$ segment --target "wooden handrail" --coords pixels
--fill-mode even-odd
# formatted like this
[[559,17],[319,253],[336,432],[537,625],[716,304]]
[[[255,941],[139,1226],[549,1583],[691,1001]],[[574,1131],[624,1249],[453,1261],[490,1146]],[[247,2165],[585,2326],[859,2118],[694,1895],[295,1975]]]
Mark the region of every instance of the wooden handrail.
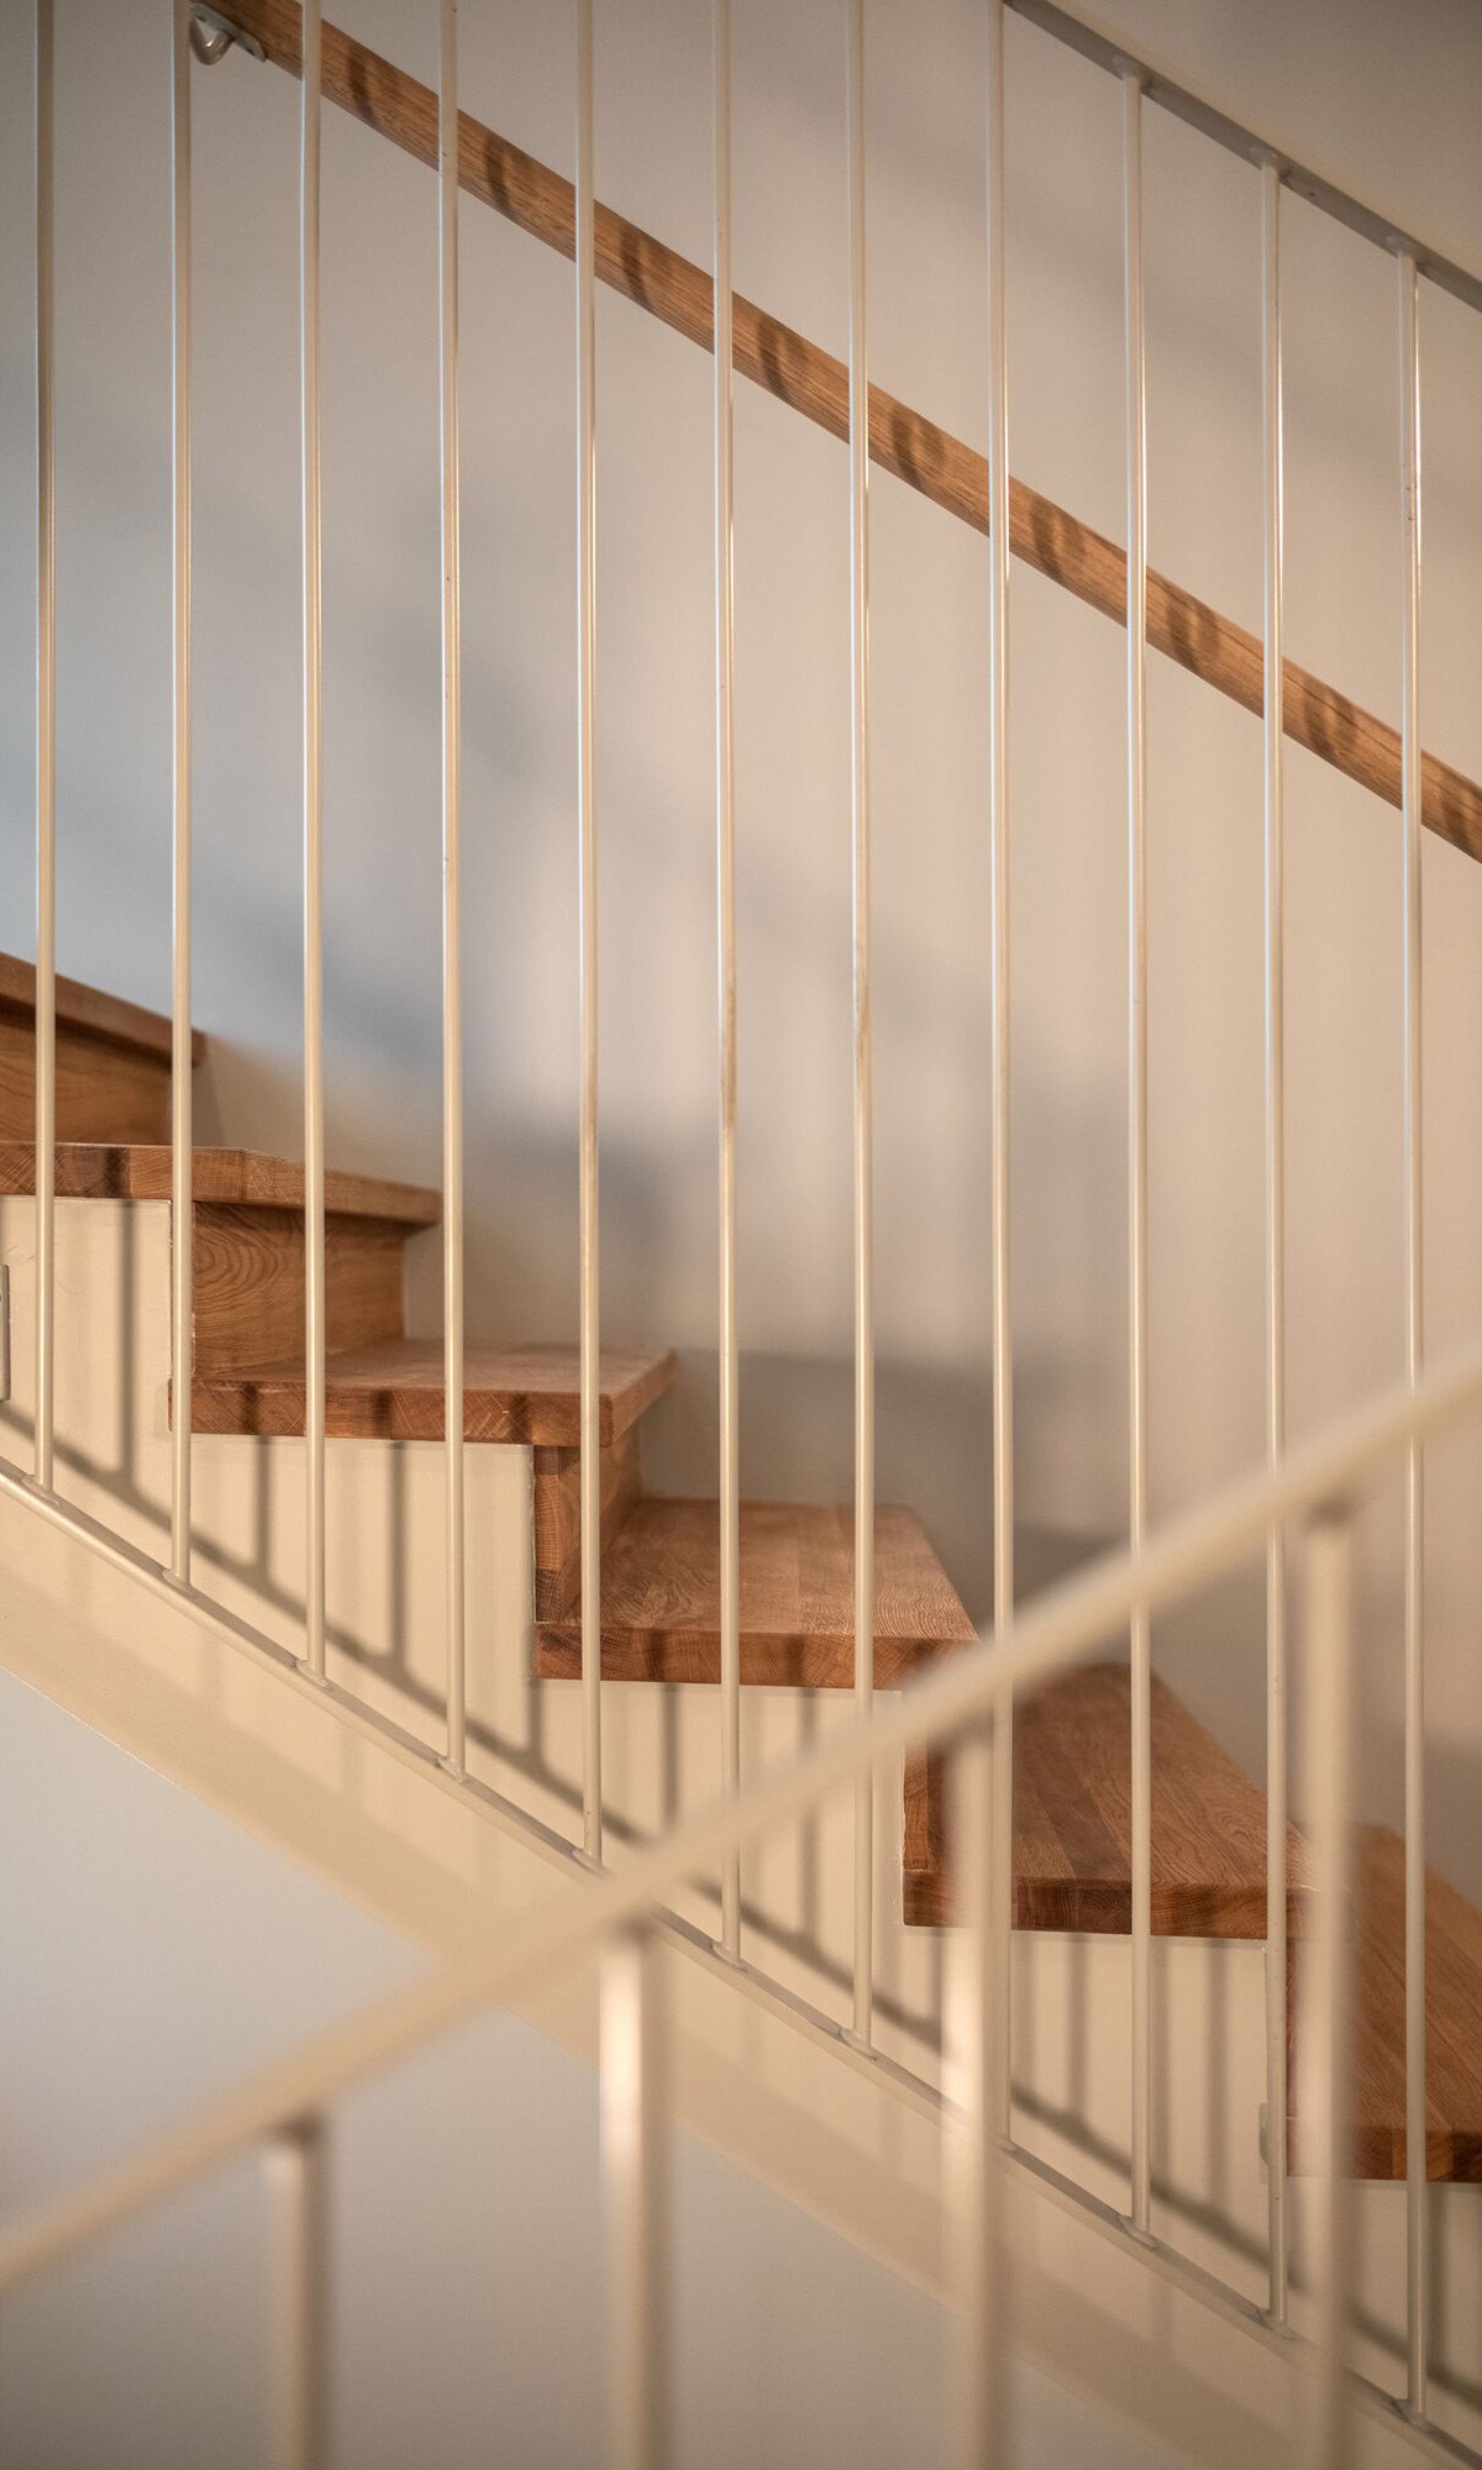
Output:
[[[875,385],[870,390],[871,459],[981,533],[988,530],[987,464],[983,455]],[[595,254],[599,279],[698,345],[713,348],[713,292],[710,274],[610,209],[598,206]],[[1286,732],[1292,739],[1395,807],[1401,803],[1402,748],[1399,733],[1293,662],[1284,664]],[[1016,556],[1120,624],[1127,618],[1125,552],[1039,492],[1016,480],[1010,483],[1010,546]],[[1160,574],[1149,572],[1147,636],[1153,646],[1252,713],[1263,709],[1264,658],[1261,640]],[[843,362],[737,294],[733,305],[734,354],[736,369],[836,437],[848,436],[848,372]],[[464,112],[460,120],[461,188],[566,257],[574,255],[574,190],[566,179]],[[328,98],[429,167],[437,160],[437,99],[432,90],[327,22],[323,31],[324,91]],[[1482,788],[1439,758],[1423,758],[1424,824],[1473,858],[1482,858]],[[301,15],[297,0],[231,0],[230,17],[275,64],[295,75],[301,69]]]

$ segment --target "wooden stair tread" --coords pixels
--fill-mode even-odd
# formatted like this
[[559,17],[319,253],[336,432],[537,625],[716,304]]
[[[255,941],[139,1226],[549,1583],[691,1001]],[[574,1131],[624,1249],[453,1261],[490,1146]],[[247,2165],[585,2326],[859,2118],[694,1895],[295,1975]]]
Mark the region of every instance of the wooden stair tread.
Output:
[[[848,1506],[743,1501],[740,1512],[740,1606],[742,1679],[752,1685],[846,1688],[853,1680],[853,1508]],[[719,1681],[719,1513],[716,1501],[642,1497],[633,1503],[603,1561],[602,1671],[607,1679],[700,1683]],[[908,1510],[881,1505],[876,1512],[875,1678],[880,1687],[898,1687],[925,1658],[971,1641],[976,1634],[918,1519]],[[574,1605],[559,1623],[541,1623],[536,1632],[536,1672],[543,1677],[570,1678],[580,1673],[580,1611]]]
[[[126,1047],[168,1062],[172,1052],[172,1026],[169,1018],[59,974],[54,982],[57,1026]],[[33,963],[0,952],[0,1010],[34,1020],[36,973]],[[204,1060],[207,1043],[203,1032],[192,1032],[192,1061],[197,1066]]]
[[[573,1345],[537,1344],[505,1347],[469,1346],[465,1353],[464,1434],[469,1441],[572,1447],[580,1437],[580,1355]],[[326,1423],[331,1437],[442,1441],[445,1435],[443,1341],[400,1337],[332,1354],[326,1364]],[[302,1357],[197,1375],[193,1392],[193,1429],[204,1432],[292,1437],[305,1430],[305,1364]],[[674,1378],[676,1359],[671,1351],[604,1348],[599,1359],[602,1445],[622,1436]]]
[[[1357,1945],[1355,1979],[1356,2011],[1351,2093],[1354,2176],[1371,2179],[1403,2179],[1406,2167],[1405,2088],[1405,1930],[1403,1841],[1387,1827],[1365,1826],[1358,1830],[1356,1852]],[[1482,2183],[1482,1914],[1436,1872],[1427,1871],[1427,2175],[1431,2180]],[[1301,2138],[1294,2122],[1288,2122],[1291,2167],[1302,2164]],[[1300,2037],[1300,1975],[1294,2007]]]
[[[168,1200],[172,1184],[172,1152],[167,1144],[59,1143],[56,1152],[56,1190],[59,1198]],[[238,1148],[203,1148],[193,1150],[193,1199],[200,1205],[303,1210],[305,1172],[301,1163]],[[422,1187],[331,1169],[325,1177],[326,1210],[337,1216],[377,1220],[408,1228],[435,1224],[441,1215],[440,1195]],[[34,1143],[0,1142],[0,1195],[30,1196],[35,1190]]]
[[[1014,1727],[1014,1854],[1016,1927],[1124,1934],[1131,1926],[1130,1677],[1125,1663],[1081,1666],[1016,1704]],[[1266,1920],[1266,1797],[1164,1683],[1152,1683],[1152,1926],[1158,1934],[1264,1939]],[[914,1924],[940,1925],[952,1919],[952,1882],[943,1773],[937,1761],[917,1760],[907,1777],[906,1918]],[[1310,1882],[1310,1858],[1294,1829],[1289,1836],[1290,1919],[1299,1927],[1299,1897]]]

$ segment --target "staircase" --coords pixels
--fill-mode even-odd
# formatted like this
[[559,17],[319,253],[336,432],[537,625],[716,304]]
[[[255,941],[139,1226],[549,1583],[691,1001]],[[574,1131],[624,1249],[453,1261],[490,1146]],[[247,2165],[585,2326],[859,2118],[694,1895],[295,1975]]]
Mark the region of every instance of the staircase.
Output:
[[[613,2458],[665,2470],[671,2395],[668,2125],[671,2114],[834,2231],[953,2304],[955,2459],[970,2470],[1017,2456],[1006,2396],[1011,2352],[1034,2358],[1174,2459],[1398,2469],[1416,2457],[1482,2464],[1482,1916],[1432,1859],[1426,1689],[1435,1679],[1435,1532],[1456,1533],[1458,1497],[1438,1484],[1426,1503],[1432,1443],[1482,1419],[1482,1352],[1440,1360],[1428,1314],[1422,953],[1434,949],[1438,852],[1450,887],[1482,856],[1482,788],[1420,740],[1421,303],[1482,311],[1482,279],[1061,0],[994,0],[985,12],[988,192],[986,455],[871,380],[866,8],[842,11],[849,355],[841,359],[733,289],[731,0],[712,0],[712,263],[598,203],[593,0],[576,0],[574,179],[460,110],[457,0],[442,0],[436,90],[325,22],[317,0],[172,0],[173,1021],[57,972],[54,0],[34,0],[38,505],[36,964],[0,954],[0,1666],[383,1920],[434,1960],[429,1970],[168,2127],[143,2151],[0,2226],[7,2295],[138,2215],[260,2155],[272,2190],[274,2454],[282,2470],[324,2470],[330,2451],[333,2126],[341,2103],[493,2004],[597,2070]],[[684,1316],[640,1333],[609,1319],[599,1244],[598,288],[710,356],[720,1479],[713,1497],[663,1487],[687,1402]],[[380,165],[438,175],[442,1192],[325,1160],[320,128],[329,104],[380,141]],[[480,726],[522,700],[463,656],[458,350],[460,216],[470,201],[575,270],[575,820],[579,1312],[510,1343],[465,1330],[466,990],[483,794],[464,780],[476,691]],[[849,1269],[855,1487],[848,1499],[798,1499],[795,1468],[747,1445],[762,1497],[741,1497],[735,378],[848,450]],[[304,1159],[200,1144],[191,1072],[225,1047],[191,1027],[197,798],[219,832],[192,741],[192,96],[298,87]],[[871,720],[871,496],[881,474],[946,519],[985,616],[988,759],[973,967],[928,1024],[906,1111],[932,1089],[945,1034],[971,1055],[984,1466],[967,1533],[925,1463],[876,1484],[876,1026],[895,988],[876,934],[900,888],[875,888],[877,773],[911,831],[885,841],[895,864],[932,862],[900,744]],[[1159,778],[1150,802],[1148,653],[1210,729],[1261,723],[1261,1405],[1258,1469],[1156,1522],[1151,1444],[1162,1147],[1154,1027],[1172,949],[1153,935],[1169,860]],[[1125,859],[1126,1515],[1111,1546],[1023,1516],[1022,1474],[1067,1502],[1034,1407],[1085,1349],[1086,1315],[1046,1347],[1042,1309],[1015,1322],[1026,1227],[1068,1241],[1053,1188],[1057,1106],[1082,1142],[1102,1143],[1105,1096],[1060,1053],[1057,1019],[1012,1054],[1011,889],[1095,907],[1112,878],[1079,853],[1072,887],[1061,811],[1100,786],[1041,731],[1026,797],[1015,787],[1010,562],[1121,632],[1113,802]],[[1288,1119],[1316,1153],[1308,1089],[1289,1101],[1288,997],[1312,848],[1291,835],[1284,748],[1295,741],[1336,800],[1379,802],[1400,1002],[1354,929],[1354,969],[1400,1092],[1397,1238],[1404,1378],[1294,1447],[1301,1312],[1315,1310],[1290,1273]],[[1282,298],[1291,199],[1398,269],[1399,726],[1285,656]],[[1144,124],[1259,177],[1264,585],[1258,636],[1150,565]],[[1007,21],[1120,100],[1125,547],[1011,471]],[[1268,1790],[1152,1666],[1169,1621],[1264,1562],[1265,1590],[1197,1644],[1264,1675]],[[765,894],[810,954],[826,934],[826,803],[800,775],[796,816],[821,810]],[[1375,1684],[1397,1702],[1404,1832],[1370,1821]],[[1182,1341],[1210,1412],[1187,1419],[1193,1459],[1217,1420],[1223,1371],[1196,1312]],[[628,958],[658,977],[669,963],[658,902]],[[1404,1496],[1399,1543],[1360,1524],[1388,1483]],[[1070,152],[1077,91],[1046,86],[1057,149]],[[776,1283],[802,1235],[773,1193]],[[549,952],[508,1009],[533,1034]],[[446,1337],[431,1333],[421,1274],[437,1251]],[[1343,888],[1366,880],[1376,836],[1351,833]],[[1345,1104],[1367,1075],[1358,1039],[1343,1046]],[[1186,823],[1182,899],[1193,914],[1196,828]],[[1102,1264],[1124,1230],[1083,1229]],[[940,1153],[963,1169],[969,1142],[947,1127]]]

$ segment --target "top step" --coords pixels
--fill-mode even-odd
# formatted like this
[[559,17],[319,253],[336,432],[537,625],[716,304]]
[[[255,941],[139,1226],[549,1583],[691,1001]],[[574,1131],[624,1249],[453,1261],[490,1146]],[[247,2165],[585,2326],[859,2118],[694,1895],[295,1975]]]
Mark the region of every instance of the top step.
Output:
[[[168,1018],[70,979],[56,980],[56,1096],[58,1137],[65,1141],[163,1141],[169,1136],[172,1028]],[[35,1137],[35,969],[31,963],[0,953],[0,1141]],[[199,1066],[207,1050],[203,1034],[194,1032],[191,1059]]]

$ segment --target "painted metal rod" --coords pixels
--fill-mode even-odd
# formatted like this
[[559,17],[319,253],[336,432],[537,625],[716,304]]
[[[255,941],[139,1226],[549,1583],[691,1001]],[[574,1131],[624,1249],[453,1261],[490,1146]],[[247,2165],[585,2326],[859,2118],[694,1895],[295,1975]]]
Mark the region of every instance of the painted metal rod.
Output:
[[[741,1699],[739,1569],[739,1340],[737,1310],[737,1017],[734,696],[734,458],[732,296],[731,0],[714,0],[714,282],[716,337],[714,360],[714,507],[719,1095],[719,1374],[721,1766],[724,1790],[738,1796],[741,1788]],[[727,1857],[721,1880],[721,1947],[732,1958],[740,1957],[740,1850]]]
[[35,0],[35,196],[36,308],[35,387],[37,459],[36,898],[35,1047],[36,1347],[34,1482],[45,1492],[52,1488],[54,1472],[55,1342],[56,938],[55,458],[54,170],[55,152],[53,0]]
[[584,1851],[595,1862],[602,1858],[600,1294],[599,1268],[598,947],[598,856],[595,790],[596,520],[595,244],[593,0],[577,0],[576,180],[575,185],[577,493],[577,691],[581,1085],[579,1139],[580,1345],[580,1536]]
[[662,2470],[668,2455],[667,2335],[668,2281],[667,2084],[663,1954],[648,1930],[620,1932],[604,1950],[601,1973],[601,2162],[606,2222],[606,2308],[609,2356],[610,2459],[614,2470]]
[[[1282,172],[1274,160],[1262,166],[1262,268],[1264,600],[1264,958],[1265,1006],[1264,1073],[1267,1464],[1274,1471],[1285,1452],[1287,1425],[1285,965],[1285,863],[1283,741],[1284,472],[1280,233]],[[1267,1892],[1265,1990],[1268,2204],[1268,2312],[1274,2324],[1285,2324],[1288,2310],[1288,2250],[1286,2120],[1288,2113],[1288,1805],[1286,1587],[1286,1542],[1282,1528],[1272,1526],[1266,1553],[1267,1732]]]
[[[872,947],[872,894],[869,725],[869,418],[866,313],[866,133],[864,0],[848,0],[847,106],[850,215],[849,390],[850,419],[851,809],[853,968],[854,1323],[854,1700],[861,1723],[869,1719],[874,1687],[875,1400]],[[874,1778],[867,1770],[856,1781],[854,1827],[853,2032],[867,2046],[872,2036],[874,1925]]]
[[[992,1066],[991,1213],[993,1358],[994,1628],[1003,1637],[1012,1625],[1015,1599],[1014,1358],[1012,1315],[1011,1183],[1011,985],[1008,727],[1010,536],[1006,321],[1006,137],[1003,0],[989,0],[987,28],[987,215],[989,578],[989,691]],[[993,2018],[1000,2045],[994,2132],[1010,2131],[1008,2046],[1010,2022],[1013,1885],[1013,1704],[1007,1698],[994,1716],[993,1734],[994,1876],[999,1904],[992,1915]]]
[[172,706],[172,859],[173,895],[172,995],[172,1233],[171,1352],[173,1387],[171,1569],[176,1581],[189,1585],[191,1570],[191,1408],[193,1369],[192,1052],[192,700],[191,211],[190,28],[192,0],[173,0],[171,175],[172,203]]
[[954,2448],[963,2470],[987,2470],[1007,2459],[1004,2303],[1007,2289],[1002,2241],[1000,2030],[996,2011],[996,1910],[1000,1900],[994,1802],[997,1791],[997,1716],[991,1729],[979,1724],[962,1735],[952,1755],[953,1839],[962,1900],[948,1949],[945,2090],[948,2108],[942,2143],[950,2287],[957,2314],[958,2359]]
[[[1146,1538],[1148,1493],[1148,1178],[1147,881],[1145,683],[1147,627],[1147,440],[1143,277],[1142,84],[1137,73],[1124,78],[1124,194],[1127,554],[1127,799],[1128,833],[1129,1545],[1135,1554]],[[1145,1608],[1137,1609],[1131,1623],[1131,1951],[1132,1955],[1130,2223],[1139,2235],[1150,2235],[1151,1989],[1151,1715],[1150,1622]]]
[[[1418,1387],[1424,1366],[1424,1208],[1421,743],[1419,725],[1422,546],[1421,392],[1418,325],[1418,269],[1413,255],[1398,260],[1403,552],[1402,700],[1405,1280],[1405,1369],[1410,1388]],[[1430,2301],[1427,2180],[1426,1869],[1424,1641],[1424,1459],[1418,1440],[1407,1451],[1404,1622],[1405,1981],[1407,2341],[1407,2407],[1421,2417],[1427,2406]]]
[[458,225],[458,0],[441,0],[439,111],[439,241],[442,582],[441,627],[442,746],[442,982],[444,1246],[443,1266],[447,1640],[446,1648],[447,1768],[456,1775],[464,1771],[466,1746],[464,1398],[464,1161],[461,955],[460,797],[461,793],[461,648]]
[[264,2157],[272,2211],[272,2263],[270,2301],[272,2325],[272,2381],[271,2456],[274,2470],[323,2470],[328,2458],[328,2205],[326,2139],[322,2121],[317,2117],[285,2127],[268,2141]]
[[316,1680],[326,1676],[326,1289],[322,857],[322,659],[321,320],[322,0],[304,0],[300,140],[301,482],[302,496],[302,754],[304,929],[303,977],[304,1051],[306,1455],[306,1583],[305,1666]]
[[1307,1542],[1308,1638],[1306,1797],[1315,1890],[1311,1938],[1304,1952],[1303,2027],[1299,2113],[1305,2160],[1312,2166],[1310,2267],[1316,2303],[1316,2365],[1306,2457],[1313,2470],[1345,2470],[1352,2459],[1349,2392],[1343,2364],[1351,2263],[1347,2223],[1350,2131],[1348,2106],[1351,1950],[1352,1690],[1352,1538],[1347,1510],[1316,1519]]

